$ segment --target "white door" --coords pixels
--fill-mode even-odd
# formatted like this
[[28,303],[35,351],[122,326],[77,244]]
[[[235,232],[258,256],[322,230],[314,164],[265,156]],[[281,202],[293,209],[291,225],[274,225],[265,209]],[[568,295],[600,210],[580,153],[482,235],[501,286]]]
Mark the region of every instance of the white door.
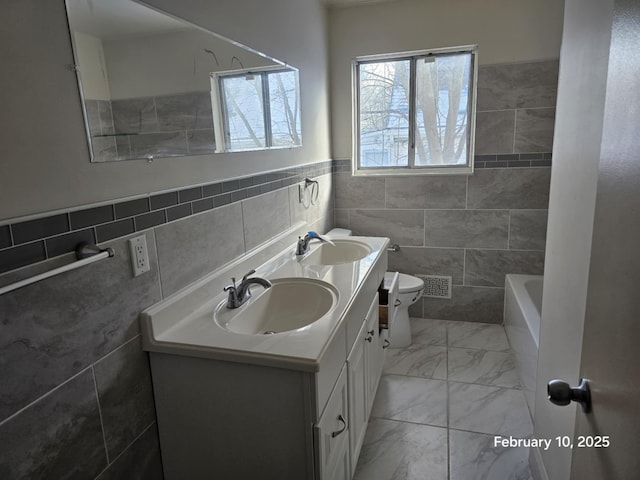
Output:
[[[640,474],[640,269],[640,86],[640,58],[636,55],[640,48],[640,6],[636,0],[566,0],[555,135],[544,294],[540,342],[534,437],[553,439],[557,436],[570,437],[573,448],[553,446],[548,450],[534,452],[534,464],[540,460],[549,479],[598,479],[611,480],[637,478]],[[586,414],[574,404],[563,407],[552,405],[546,400],[546,381],[559,377],[576,386],[581,377],[589,379],[592,393],[592,411]]]
[[[576,434],[571,472],[571,479],[595,479],[618,480],[640,478],[640,81],[640,27],[640,4],[635,0],[614,2],[612,32],[604,116],[604,120],[588,287],[581,367],[581,376],[591,381],[593,412],[586,415],[579,413],[576,418]],[[590,447],[604,436],[608,438],[608,447]],[[584,447],[575,448],[580,441]]]

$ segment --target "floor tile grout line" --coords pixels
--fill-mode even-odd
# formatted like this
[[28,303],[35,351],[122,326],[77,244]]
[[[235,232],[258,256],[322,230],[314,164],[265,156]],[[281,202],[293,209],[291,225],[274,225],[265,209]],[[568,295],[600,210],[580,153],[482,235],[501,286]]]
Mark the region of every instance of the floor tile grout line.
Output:
[[465,382],[456,380],[448,380],[448,383],[450,383],[468,385],[474,385],[482,387],[487,387],[498,388],[504,390],[512,390],[516,391],[523,392],[523,389],[519,388],[508,387],[504,387],[496,385],[490,385],[478,383]]
[[417,375],[413,375],[400,373],[387,372],[383,372],[383,376],[398,376],[410,378],[429,380],[434,380],[442,382],[446,382],[448,380],[446,379],[438,378],[421,376]]
[[[509,433],[490,433],[472,430],[467,430],[459,428],[449,427],[448,430],[452,430],[456,432],[473,433],[471,434],[490,436],[488,437],[503,436],[507,436],[512,435],[510,436],[516,437],[517,436]],[[529,438],[532,436],[528,435],[523,438]]]
[[431,423],[423,423],[415,421],[405,420],[396,418],[392,418],[381,416],[377,416],[371,415],[370,419],[371,418],[395,422],[412,425],[423,426],[444,429],[448,429],[448,427]]
[[[503,436],[513,435],[513,433],[490,433],[479,431],[460,428],[455,428],[451,426],[451,399],[450,390],[452,386],[456,384],[469,385],[475,385],[481,387],[493,388],[505,391],[518,391],[523,392],[522,387],[505,387],[497,385],[490,385],[474,382],[465,382],[457,380],[451,380],[449,376],[449,349],[476,350],[482,350],[487,352],[502,353],[513,356],[511,349],[505,351],[491,350],[484,348],[474,348],[455,346],[450,346],[451,340],[448,326],[460,322],[450,321],[444,321],[446,327],[444,333],[445,340],[444,345],[440,344],[413,344],[418,346],[416,350],[418,351],[423,347],[445,347],[446,379],[421,376],[406,373],[382,372],[386,376],[394,376],[419,379],[425,380],[446,382],[446,412],[445,427],[438,425],[416,421],[396,419],[383,416],[372,416],[372,418],[377,418],[392,422],[431,427],[438,428],[446,428],[446,440],[447,458],[446,473],[444,477],[448,480],[452,480],[452,464],[451,435],[452,431],[479,435],[490,438],[498,435]],[[526,438],[530,438],[532,434],[526,436]],[[498,325],[503,329],[504,325]],[[464,322],[467,323],[476,323],[474,322]],[[419,321],[422,319],[415,319]]]
[[451,480],[451,452],[450,429],[450,410],[449,367],[449,331],[448,326],[445,325],[445,339],[447,355],[447,369],[446,392],[446,410],[447,442],[447,479]]
[[464,381],[438,378],[406,374],[401,373],[389,372],[384,372],[382,376],[396,376],[416,379],[429,380],[443,382],[452,382],[457,384],[474,385],[485,387],[493,387],[502,389],[520,391],[524,391],[523,387],[508,387],[500,385]]

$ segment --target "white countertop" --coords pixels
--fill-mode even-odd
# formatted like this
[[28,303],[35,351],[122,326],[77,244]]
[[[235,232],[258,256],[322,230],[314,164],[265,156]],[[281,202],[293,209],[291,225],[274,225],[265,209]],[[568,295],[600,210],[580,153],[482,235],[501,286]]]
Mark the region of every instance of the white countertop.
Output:
[[[218,325],[213,317],[215,308],[228,298],[219,285],[229,283],[228,271],[210,275],[143,311],[140,316],[144,350],[148,351],[287,368],[306,371],[317,371],[323,354],[343,321],[348,309],[364,282],[385,256],[389,239],[384,237],[347,237],[367,244],[371,249],[371,253],[357,262],[328,266],[303,264],[295,255],[295,242],[257,268],[253,276],[271,279],[297,277],[318,279],[332,284],[338,291],[339,297],[335,307],[314,323],[297,330],[269,335],[255,335],[234,333]],[[257,286],[251,290],[257,299],[263,291],[261,287]],[[321,246],[319,242],[312,242],[310,253]]]

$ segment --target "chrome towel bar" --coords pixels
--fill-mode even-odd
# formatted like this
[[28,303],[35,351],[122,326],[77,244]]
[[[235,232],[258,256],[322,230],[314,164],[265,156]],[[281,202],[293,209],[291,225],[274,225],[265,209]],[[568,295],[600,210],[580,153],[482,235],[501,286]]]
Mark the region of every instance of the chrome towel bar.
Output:
[[51,277],[85,266],[103,259],[112,257],[116,254],[112,248],[101,249],[95,245],[85,243],[81,243],[76,248],[76,261],[11,284],[0,288],[0,295],[4,294]]

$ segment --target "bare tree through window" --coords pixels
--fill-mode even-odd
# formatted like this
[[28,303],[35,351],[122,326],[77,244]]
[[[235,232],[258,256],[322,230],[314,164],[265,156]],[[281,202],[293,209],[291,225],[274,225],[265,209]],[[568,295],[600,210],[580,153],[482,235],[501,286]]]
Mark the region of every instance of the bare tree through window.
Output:
[[474,73],[473,51],[446,53],[424,53],[417,55],[369,61],[363,60],[356,63],[358,122],[358,164],[360,168],[405,168],[439,166],[469,166],[471,151],[470,139]]
[[302,144],[301,134],[300,101],[297,72],[290,70],[251,72],[220,77],[220,89],[226,151],[237,151],[276,147],[294,147]]

